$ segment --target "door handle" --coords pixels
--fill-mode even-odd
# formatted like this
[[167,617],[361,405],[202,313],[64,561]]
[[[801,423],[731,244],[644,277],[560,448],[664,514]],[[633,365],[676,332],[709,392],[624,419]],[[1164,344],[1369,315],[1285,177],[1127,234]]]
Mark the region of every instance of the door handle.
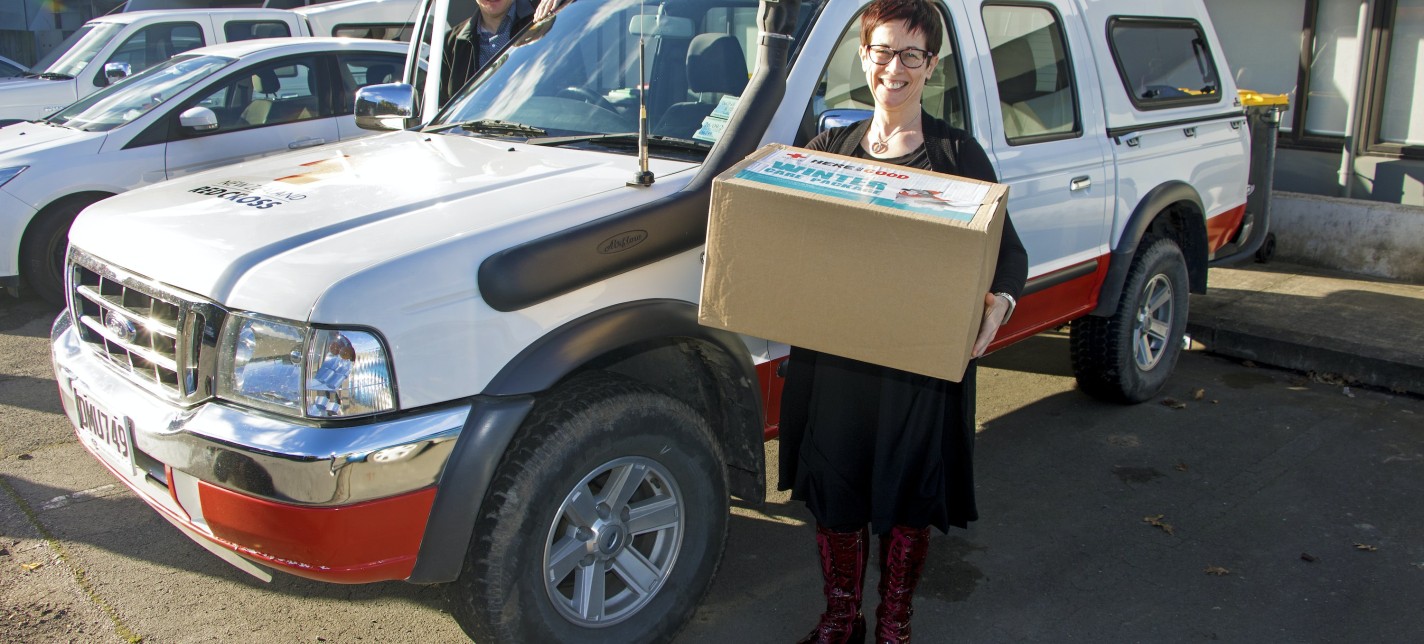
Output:
[[288,144],[287,148],[294,150],[319,145],[326,142],[323,138],[314,138],[301,139]]
[[1092,182],[1089,176],[1074,177],[1070,182],[1070,191],[1079,191],[1084,190],[1090,187]]

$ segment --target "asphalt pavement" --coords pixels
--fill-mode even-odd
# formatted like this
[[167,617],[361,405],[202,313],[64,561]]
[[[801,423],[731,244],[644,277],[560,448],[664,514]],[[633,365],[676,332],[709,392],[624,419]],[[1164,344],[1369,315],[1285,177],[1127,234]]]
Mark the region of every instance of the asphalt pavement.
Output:
[[[1162,396],[1136,407],[1099,403],[1074,390],[1064,334],[1043,334],[985,359],[981,372],[976,470],[982,520],[932,540],[931,557],[916,603],[915,636],[920,642],[1413,642],[1424,632],[1424,511],[1424,398],[1356,381],[1331,356],[1365,354],[1363,347],[1296,351],[1317,361],[1295,371],[1271,368],[1269,353],[1223,358],[1205,341],[1184,354]],[[0,295],[0,642],[210,642],[442,642],[462,639],[438,588],[392,583],[339,587],[279,575],[268,585],[249,578],[190,542],[120,486],[76,442],[60,411],[45,347],[53,309]],[[792,642],[808,631],[822,605],[809,515],[774,491],[763,507],[735,506],[723,563],[710,594],[678,642]],[[1420,288],[1265,264],[1213,279],[1213,300],[1193,296],[1193,337],[1215,342],[1224,328],[1252,330],[1261,343],[1291,337],[1281,326],[1335,318],[1340,329],[1393,315],[1368,306],[1418,307]],[[1408,340],[1377,358],[1408,366]],[[1311,308],[1342,302],[1359,311],[1349,316]],[[874,572],[867,585],[867,611],[875,606]]]

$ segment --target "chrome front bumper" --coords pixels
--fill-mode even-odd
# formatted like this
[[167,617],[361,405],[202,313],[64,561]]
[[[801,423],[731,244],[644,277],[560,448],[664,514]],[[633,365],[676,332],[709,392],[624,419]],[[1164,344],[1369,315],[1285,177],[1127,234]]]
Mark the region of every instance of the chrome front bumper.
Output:
[[134,463],[126,474],[122,463],[106,462],[130,487],[145,495],[151,504],[173,511],[180,507],[192,523],[205,528],[197,498],[197,480],[245,494],[279,502],[319,507],[347,505],[427,488],[437,483],[472,407],[466,403],[359,425],[321,427],[266,415],[216,401],[185,408],[164,401],[137,385],[90,351],[77,336],[67,310],[56,319],[51,335],[53,365],[66,414],[75,426],[79,427],[76,387],[92,402],[132,427]]

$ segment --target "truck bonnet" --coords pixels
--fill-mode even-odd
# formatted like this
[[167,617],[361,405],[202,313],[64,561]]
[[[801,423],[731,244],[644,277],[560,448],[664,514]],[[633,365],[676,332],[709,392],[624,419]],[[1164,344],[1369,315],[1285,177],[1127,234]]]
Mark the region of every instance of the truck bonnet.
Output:
[[[530,146],[498,140],[397,132],[382,136],[229,166],[129,192],[96,204],[81,214],[71,230],[70,244],[118,267],[236,308],[304,320],[326,288],[355,272],[368,270],[387,261],[505,225],[524,216],[611,190],[632,190],[623,185],[637,163],[633,156]],[[691,165],[658,160],[654,169],[663,175]],[[470,282],[455,287],[473,292],[474,270],[456,279]]]

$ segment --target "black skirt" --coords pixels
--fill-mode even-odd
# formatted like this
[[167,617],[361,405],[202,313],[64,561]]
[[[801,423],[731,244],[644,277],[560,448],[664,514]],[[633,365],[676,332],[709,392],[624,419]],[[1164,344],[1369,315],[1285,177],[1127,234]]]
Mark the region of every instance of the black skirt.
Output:
[[804,502],[819,524],[834,529],[854,529],[869,522],[874,533],[885,534],[895,525],[917,527],[934,526],[944,531],[977,519],[973,488],[972,455],[974,436],[975,365],[972,360],[960,384],[800,348],[792,347],[782,400],[779,488],[792,490],[792,498]]

